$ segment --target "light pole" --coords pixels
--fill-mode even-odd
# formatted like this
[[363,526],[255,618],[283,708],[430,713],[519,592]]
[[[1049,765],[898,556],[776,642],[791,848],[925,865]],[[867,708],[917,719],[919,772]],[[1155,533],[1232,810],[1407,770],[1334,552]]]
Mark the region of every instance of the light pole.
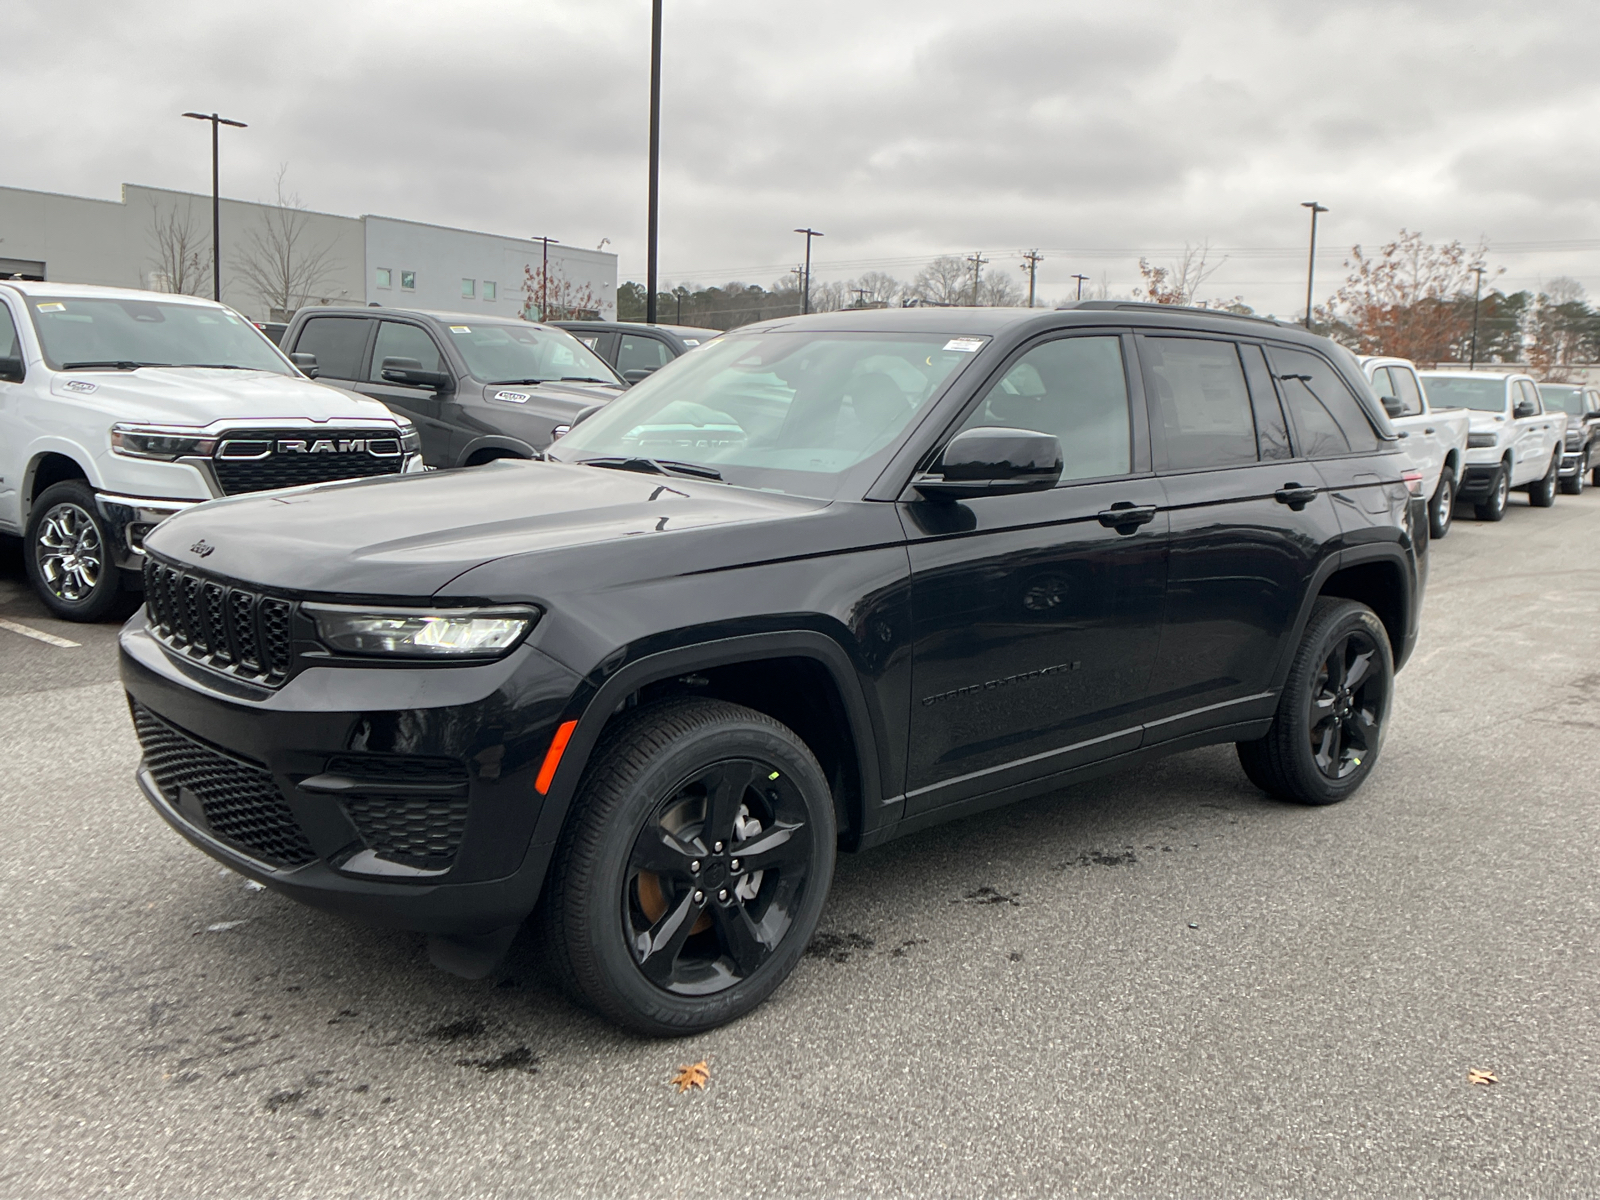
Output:
[[650,98],[647,241],[647,291],[646,320],[653,325],[657,320],[657,254],[658,232],[659,154],[661,35],[663,0],[653,0]]
[[809,291],[811,260],[811,242],[814,237],[825,236],[824,233],[808,228],[798,228],[792,231],[805,235],[806,240],[805,261],[803,277],[802,315],[809,313]]
[[1085,275],[1080,273],[1070,276],[1077,281],[1077,294],[1076,299],[1081,301],[1082,297],[1083,283],[1089,278]]
[[1315,201],[1310,202],[1302,202],[1301,206],[1311,209],[1310,246],[1308,261],[1307,307],[1305,325],[1309,331],[1312,327],[1313,289],[1317,217],[1319,213],[1323,213],[1330,210]]
[[1485,269],[1482,265],[1469,268],[1476,275],[1474,299],[1472,332],[1470,346],[1469,370],[1475,370],[1478,330],[1479,305],[1482,279]]
[[540,310],[540,322],[547,322],[549,318],[547,301],[548,287],[548,247],[550,243],[560,244],[558,239],[551,238],[547,236],[541,236],[530,240],[541,240],[542,246]]
[[981,272],[981,266],[990,261],[982,257],[981,250],[965,260],[974,265],[974,280],[972,300],[972,306],[976,307],[978,303]]
[[1028,306],[1031,310],[1035,305],[1035,281],[1037,264],[1043,257],[1036,249],[1026,252],[1023,256],[1024,260],[1023,267],[1029,274],[1029,289]]
[[221,302],[220,266],[220,239],[219,146],[218,129],[220,125],[241,128],[248,127],[245,123],[223,118],[216,113],[208,114],[187,111],[182,116],[193,119],[208,121],[212,124],[213,226],[213,270],[214,300]]

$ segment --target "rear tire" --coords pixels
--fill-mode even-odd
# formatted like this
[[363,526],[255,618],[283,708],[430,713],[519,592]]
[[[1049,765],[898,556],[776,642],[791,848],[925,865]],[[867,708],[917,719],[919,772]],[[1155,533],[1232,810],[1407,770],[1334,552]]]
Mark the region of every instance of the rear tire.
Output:
[[765,714],[723,701],[690,699],[645,706],[616,722],[597,746],[557,849],[541,908],[541,932],[550,968],[575,1000],[633,1032],[651,1036],[681,1036],[709,1030],[746,1014],[767,998],[793,970],[815,930],[827,897],[835,860],[837,829],[831,792],[816,758],[793,731]]
[[1560,453],[1559,449],[1552,457],[1547,471],[1541,479],[1529,487],[1528,493],[1530,504],[1535,507],[1546,508],[1553,506],[1557,493],[1557,487]]
[[1276,799],[1310,805],[1326,805],[1345,800],[1359,788],[1377,763],[1391,706],[1394,672],[1391,648],[1385,627],[1370,608],[1350,600],[1325,597],[1317,599],[1281,695],[1273,724],[1260,740],[1236,743],[1239,760],[1251,782]]
[[1429,517],[1430,537],[1436,540],[1447,536],[1453,520],[1453,511],[1456,494],[1454,475],[1448,466],[1441,473],[1440,481],[1429,507]]
[[99,512],[93,491],[84,481],[72,480],[50,485],[34,502],[27,527],[24,552],[25,570],[36,593],[55,616],[75,622],[97,622],[113,615],[122,603],[122,573],[111,560],[112,546],[109,529]]
[[1480,521],[1497,522],[1503,519],[1507,505],[1509,491],[1507,466],[1503,462],[1491,480],[1486,500],[1474,506],[1475,518]]

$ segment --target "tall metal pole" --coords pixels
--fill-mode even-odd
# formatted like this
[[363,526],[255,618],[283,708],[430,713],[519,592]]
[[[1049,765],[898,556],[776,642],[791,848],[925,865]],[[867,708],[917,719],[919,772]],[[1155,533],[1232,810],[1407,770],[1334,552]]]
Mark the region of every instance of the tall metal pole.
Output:
[[1077,282],[1077,294],[1076,299],[1081,301],[1082,297],[1083,283],[1089,278],[1085,275],[1080,273],[1072,276]]
[[978,303],[981,274],[981,266],[990,261],[982,257],[982,253],[979,251],[970,256],[966,260],[974,265],[974,279],[972,299],[972,306],[976,307]]
[[1305,319],[1305,326],[1309,331],[1312,327],[1314,264],[1316,242],[1317,215],[1330,210],[1315,201],[1311,202],[1302,202],[1301,206],[1311,209],[1310,249],[1308,259],[1307,308]]
[[1485,270],[1484,266],[1475,266],[1469,269],[1476,275],[1473,314],[1473,320],[1470,350],[1469,370],[1475,370],[1478,333],[1479,303],[1480,299],[1482,278]]
[[651,88],[650,103],[647,256],[647,292],[646,321],[652,324],[657,322],[657,256],[658,232],[660,90],[661,39],[663,0],[653,0],[652,11]]
[[550,320],[547,301],[548,291],[548,246],[553,242],[560,245],[559,240],[546,236],[542,236],[532,240],[541,240],[542,246],[540,304],[540,321],[546,321]]
[[806,241],[802,294],[802,315],[809,313],[809,293],[811,262],[811,244],[812,238],[826,235],[809,227],[804,228],[797,228],[792,231],[805,235]]
[[208,121],[212,124],[213,226],[213,270],[214,300],[221,301],[220,262],[220,198],[219,175],[219,125],[241,128],[248,128],[245,123],[223,118],[216,113],[207,114],[192,112],[181,114],[187,118]]
[[1042,261],[1043,256],[1035,249],[1024,254],[1024,268],[1029,273],[1029,289],[1028,306],[1031,310],[1035,305],[1035,283],[1037,262]]

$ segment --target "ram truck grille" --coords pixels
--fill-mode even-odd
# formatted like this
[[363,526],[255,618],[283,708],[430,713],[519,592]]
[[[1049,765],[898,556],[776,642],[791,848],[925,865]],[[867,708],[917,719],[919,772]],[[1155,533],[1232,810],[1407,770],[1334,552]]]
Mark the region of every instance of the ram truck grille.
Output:
[[369,429],[308,431],[291,429],[235,431],[221,438],[211,462],[218,484],[226,496],[311,484],[401,473],[405,458],[399,436]]

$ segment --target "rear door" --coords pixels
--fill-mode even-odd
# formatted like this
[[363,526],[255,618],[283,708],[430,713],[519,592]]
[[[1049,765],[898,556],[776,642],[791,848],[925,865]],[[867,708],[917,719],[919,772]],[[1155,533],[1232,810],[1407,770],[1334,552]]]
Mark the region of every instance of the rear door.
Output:
[[1162,334],[1138,337],[1155,455],[1169,508],[1171,552],[1161,647],[1150,684],[1152,710],[1146,745],[1202,729],[1271,713],[1273,671],[1292,637],[1301,601],[1327,546],[1341,534],[1331,501],[1314,466],[1296,455],[1261,346],[1209,335]]
[[932,811],[1138,746],[1148,683],[1159,640],[1166,563],[1165,520],[1159,483],[1152,474],[1130,336],[1122,332],[1100,330],[1048,337],[1018,351],[974,402],[956,430],[988,426],[1030,429],[1058,436],[1066,461],[1060,484],[1047,491],[938,502],[914,499],[900,505],[911,557],[914,689],[908,762],[907,816]]

